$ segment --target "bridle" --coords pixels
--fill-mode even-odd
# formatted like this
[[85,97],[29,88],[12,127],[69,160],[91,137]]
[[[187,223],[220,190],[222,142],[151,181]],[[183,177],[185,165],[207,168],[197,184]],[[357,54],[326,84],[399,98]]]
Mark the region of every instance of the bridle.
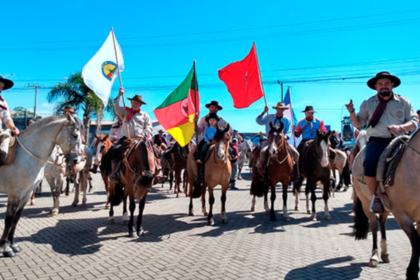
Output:
[[[48,160],[45,161],[36,156],[27,149],[19,139],[19,137],[15,137],[18,143],[26,153],[36,160],[42,163],[43,164],[48,164],[53,166],[62,167],[63,163],[59,164],[57,163],[58,159],[58,156],[55,163]],[[66,158],[71,154],[85,155],[81,149],[79,152],[71,150],[71,136],[69,132],[69,138],[68,140],[69,150],[65,155],[64,153],[64,158]],[[58,135],[60,134],[63,129],[69,122],[68,121],[64,122],[63,122],[60,128],[56,134],[54,138],[54,144],[55,142],[56,144]],[[82,161],[86,160],[86,158],[82,156]],[[70,127],[69,130],[70,132]]]
[[[277,147],[279,147],[278,150],[276,153],[277,154],[272,157],[273,159],[274,157],[275,162],[280,165],[284,163],[287,159],[289,155],[289,154],[287,150],[287,148],[285,148],[286,154],[286,156],[281,160],[278,159],[278,156],[283,149],[283,147],[281,145],[283,145],[283,141],[285,141],[285,140],[284,136],[282,139],[282,143],[280,144],[280,148],[278,145]],[[273,140],[275,144],[275,137]],[[280,133],[279,134],[280,136]]]

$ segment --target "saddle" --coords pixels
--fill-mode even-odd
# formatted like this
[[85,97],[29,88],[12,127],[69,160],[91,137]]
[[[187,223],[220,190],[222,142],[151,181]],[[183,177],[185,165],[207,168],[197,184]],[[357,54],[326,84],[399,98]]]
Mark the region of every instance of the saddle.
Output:
[[[382,153],[378,163],[376,179],[380,182],[386,187],[392,186],[394,183],[394,178],[396,169],[404,153],[406,145],[410,138],[409,136],[403,135],[395,138],[387,147]],[[366,152],[366,146],[364,146],[357,155],[354,161],[353,168],[353,174],[360,183],[366,184],[364,177],[364,173],[363,162],[365,158]]]
[[16,137],[11,135],[11,131],[9,129],[1,131],[0,136],[0,166],[6,166],[11,164],[14,162],[17,145]]

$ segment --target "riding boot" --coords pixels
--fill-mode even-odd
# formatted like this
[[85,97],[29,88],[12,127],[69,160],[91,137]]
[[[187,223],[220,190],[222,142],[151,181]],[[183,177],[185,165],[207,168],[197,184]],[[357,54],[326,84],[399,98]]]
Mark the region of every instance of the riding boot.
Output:
[[197,164],[197,175],[196,180],[197,178],[197,183],[202,184],[204,183],[204,164]]
[[385,208],[383,202],[381,198],[376,196],[377,195],[373,195],[369,210],[374,213],[381,214],[383,214],[385,210]]
[[121,162],[116,160],[112,160],[111,163],[112,169],[112,173],[110,177],[110,180],[114,182],[119,182],[119,171],[121,163]]

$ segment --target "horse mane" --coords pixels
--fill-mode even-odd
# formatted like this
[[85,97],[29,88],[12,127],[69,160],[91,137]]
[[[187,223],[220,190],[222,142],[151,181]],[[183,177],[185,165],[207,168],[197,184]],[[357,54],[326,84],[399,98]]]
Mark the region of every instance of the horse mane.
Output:
[[225,133],[226,133],[228,132],[221,129],[217,129],[217,130],[213,138],[214,141],[218,142],[224,139],[224,137]]
[[33,131],[31,130],[38,130],[47,123],[50,122],[54,122],[60,120],[60,121],[66,119],[66,117],[62,116],[53,115],[42,119],[34,123],[30,126],[24,129],[20,134],[20,135],[24,135],[29,133]]

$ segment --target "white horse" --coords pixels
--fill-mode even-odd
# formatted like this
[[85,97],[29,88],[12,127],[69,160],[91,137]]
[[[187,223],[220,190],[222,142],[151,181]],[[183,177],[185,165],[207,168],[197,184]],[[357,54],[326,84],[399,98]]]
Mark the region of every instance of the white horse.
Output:
[[5,219],[5,226],[0,241],[0,247],[1,251],[5,257],[14,257],[16,252],[21,252],[20,248],[14,241],[14,234],[19,220],[25,205],[28,201],[32,192],[39,184],[42,180],[44,176],[44,169],[53,150],[55,145],[59,145],[63,151],[67,159],[68,165],[73,166],[81,162],[81,125],[69,114],[65,117],[53,116],[40,120],[22,132],[18,138],[18,144],[13,164],[0,167],[0,193],[7,194],[8,198]]
[[243,141],[240,146],[241,152],[239,157],[238,168],[238,180],[242,180],[241,172],[243,167],[247,157],[248,158],[249,158],[249,154],[250,152],[251,154],[253,145],[251,140],[248,139]]

